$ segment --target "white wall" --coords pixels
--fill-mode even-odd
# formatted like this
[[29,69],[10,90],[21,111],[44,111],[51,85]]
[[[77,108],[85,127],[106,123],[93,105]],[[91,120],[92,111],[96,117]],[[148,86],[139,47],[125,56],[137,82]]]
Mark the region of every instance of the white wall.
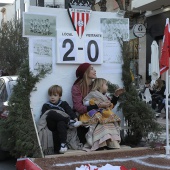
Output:
[[[49,75],[48,75],[36,85],[37,89],[37,91],[31,93],[31,107],[35,116],[35,118],[36,122],[39,118],[41,112],[41,108],[44,102],[48,101],[47,91],[50,86],[56,84],[61,85],[63,88],[63,93],[62,100],[66,100],[72,107],[71,88],[73,84],[76,79],[75,73],[76,69],[79,65],[80,64],[60,64],[56,63],[57,59],[57,50],[56,52],[55,50],[54,67],[53,72]],[[57,27],[56,29],[70,30],[74,31],[73,27],[66,9],[61,9],[51,8],[49,11],[49,8],[41,7],[36,7],[30,6],[29,12],[31,13],[42,14],[55,15],[57,18]],[[97,77],[102,77],[106,79],[115,84],[118,84],[121,88],[122,86],[122,73],[121,69],[122,65],[121,64],[109,63],[101,63],[103,64],[98,64],[94,65],[95,70],[96,68],[97,73]],[[116,13],[106,12],[105,13],[101,12],[95,12],[93,11],[90,17],[90,19],[86,28],[87,31],[99,32],[100,30],[100,18],[118,18],[118,17]],[[58,45],[56,41],[55,40],[56,45],[55,43],[56,50]]]

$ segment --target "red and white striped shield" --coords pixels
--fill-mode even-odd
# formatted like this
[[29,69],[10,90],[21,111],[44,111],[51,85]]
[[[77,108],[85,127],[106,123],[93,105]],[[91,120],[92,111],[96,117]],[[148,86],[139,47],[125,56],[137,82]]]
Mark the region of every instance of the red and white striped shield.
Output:
[[84,32],[86,26],[89,20],[91,12],[91,10],[81,9],[75,9],[69,8],[68,11],[71,21],[75,30],[76,31],[77,31],[78,36],[81,38]]

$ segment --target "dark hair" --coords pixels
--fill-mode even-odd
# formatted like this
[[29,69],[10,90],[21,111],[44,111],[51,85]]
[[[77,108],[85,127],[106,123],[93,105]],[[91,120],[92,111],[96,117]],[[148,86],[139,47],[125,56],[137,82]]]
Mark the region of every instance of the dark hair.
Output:
[[62,87],[58,85],[55,85],[51,86],[48,90],[48,95],[50,96],[57,93],[61,98],[62,94]]
[[146,80],[145,84],[150,84],[151,81],[150,80]]

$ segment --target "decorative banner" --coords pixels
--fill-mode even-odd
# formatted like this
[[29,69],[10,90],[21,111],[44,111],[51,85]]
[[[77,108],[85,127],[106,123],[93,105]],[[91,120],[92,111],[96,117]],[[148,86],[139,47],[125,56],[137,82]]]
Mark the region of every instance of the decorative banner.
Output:
[[91,7],[93,3],[93,1],[89,0],[69,0],[69,5],[70,3],[71,8],[76,8],[87,9],[91,9]]
[[37,70],[38,69],[40,65],[47,65],[51,67],[52,67],[53,61],[52,62],[53,58],[53,54],[54,55],[53,51],[54,45],[54,39],[52,38],[47,38],[39,37],[37,38],[33,38],[29,41],[31,41],[30,46],[30,54],[32,54],[31,67],[33,70]]
[[65,8],[65,1],[61,0],[57,0],[53,1],[52,0],[50,1],[44,1],[44,7],[58,8]]
[[35,14],[27,13],[23,13],[23,37],[36,36],[54,37],[56,36],[56,16],[45,15]]
[[89,20],[91,12],[91,10],[79,9],[75,9],[69,8],[68,11],[71,21],[75,30],[76,31],[77,31],[78,36],[81,38],[84,32],[86,26]]
[[123,41],[129,41],[129,19],[127,18],[101,18],[100,21],[100,27],[102,34],[103,32],[103,37],[104,41],[114,41],[119,42],[119,38],[123,38]]

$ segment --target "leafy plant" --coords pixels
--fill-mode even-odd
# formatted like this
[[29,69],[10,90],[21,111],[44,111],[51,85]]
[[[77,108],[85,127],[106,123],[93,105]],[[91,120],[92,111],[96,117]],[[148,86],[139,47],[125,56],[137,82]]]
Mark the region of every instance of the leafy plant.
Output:
[[[124,41],[124,44],[120,38],[120,43],[122,50],[123,63],[122,68],[122,79],[125,89],[125,93],[124,93],[119,97],[119,101],[120,103],[118,109],[122,111],[126,121],[129,128],[126,135],[124,141],[125,139],[126,144],[133,145],[133,146],[138,145],[142,138],[147,136],[149,132],[153,132],[158,133],[162,131],[162,127],[157,123],[155,118],[155,114],[151,107],[144,102],[139,99],[138,93],[135,87],[132,82],[132,79],[130,71],[130,62],[129,43]],[[111,85],[110,83],[109,88],[109,92],[114,93],[114,90],[117,88],[116,85]]]
[[2,69],[6,71],[9,75],[15,75],[19,69],[20,69],[21,65],[26,58],[28,58],[28,39],[23,37],[22,36],[22,21],[20,20],[11,20],[6,23],[2,24],[2,25],[0,28],[0,55],[0,65],[1,65],[0,69]]
[[12,96],[10,97],[9,104],[9,115],[7,119],[5,120],[1,120],[0,125],[1,133],[6,134],[6,137],[4,141],[2,141],[2,145],[8,148],[9,148],[11,155],[15,156],[17,158],[22,156],[37,157],[41,157],[41,153],[39,147],[35,129],[30,106],[30,93],[34,90],[36,90],[35,86],[37,82],[39,82],[43,77],[44,79],[45,75],[51,71],[51,67],[42,66],[42,68],[40,65],[37,75],[33,75],[33,73],[29,71],[29,65],[27,60],[26,60],[21,67],[19,73],[18,72],[19,78],[18,76],[17,84],[14,86]]

